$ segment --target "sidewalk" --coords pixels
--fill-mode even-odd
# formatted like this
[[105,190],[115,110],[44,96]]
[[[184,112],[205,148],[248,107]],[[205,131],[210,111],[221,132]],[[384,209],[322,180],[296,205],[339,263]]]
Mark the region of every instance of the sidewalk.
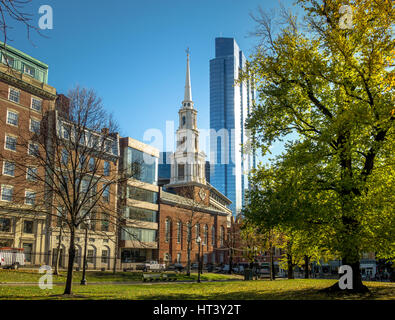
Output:
[[[109,282],[105,281],[101,282],[91,282],[90,284],[89,279],[87,285],[142,285],[165,284],[180,284],[193,283],[197,283],[197,280],[172,281],[156,281],[148,282],[138,281],[116,282]],[[0,286],[33,286],[38,285],[38,282],[0,282]],[[241,279],[223,279],[219,280],[201,280],[201,283],[212,282],[219,282],[240,281],[244,281]],[[60,286],[66,285],[65,282],[53,282],[53,285]],[[79,285],[80,281],[73,281],[73,285]]]

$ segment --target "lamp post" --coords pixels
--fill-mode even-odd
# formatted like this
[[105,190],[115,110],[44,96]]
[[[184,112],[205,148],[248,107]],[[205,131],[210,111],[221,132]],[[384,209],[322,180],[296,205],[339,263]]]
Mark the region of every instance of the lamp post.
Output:
[[87,255],[87,243],[88,233],[88,229],[91,223],[87,222],[85,224],[85,241],[84,246],[85,244],[84,251],[83,264],[83,268],[82,279],[80,283],[82,285],[87,285],[87,281],[85,276],[86,274]]
[[201,265],[200,256],[200,251],[201,239],[199,235],[198,238],[196,240],[198,244],[198,278],[197,282],[200,283],[200,263]]

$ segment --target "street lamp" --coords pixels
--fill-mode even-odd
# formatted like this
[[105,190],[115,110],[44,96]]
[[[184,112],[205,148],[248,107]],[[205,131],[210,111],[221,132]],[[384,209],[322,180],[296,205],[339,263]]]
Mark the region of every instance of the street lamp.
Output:
[[200,249],[201,239],[199,235],[198,238],[196,240],[198,244],[198,278],[197,282],[200,283],[200,262],[201,264],[200,257]]
[[85,242],[83,262],[83,268],[82,279],[80,283],[82,285],[87,285],[87,281],[85,276],[86,274],[87,256],[87,246],[88,230],[90,226],[90,221],[87,221],[85,224]]

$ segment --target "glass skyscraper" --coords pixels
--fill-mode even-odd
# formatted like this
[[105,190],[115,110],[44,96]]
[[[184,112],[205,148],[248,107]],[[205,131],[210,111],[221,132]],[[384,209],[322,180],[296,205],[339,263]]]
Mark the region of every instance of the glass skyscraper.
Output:
[[248,171],[255,166],[255,155],[247,150],[247,135],[244,126],[254,98],[254,92],[251,85],[248,81],[240,85],[234,85],[239,75],[239,71],[245,67],[246,59],[234,38],[221,38],[215,38],[215,58],[210,61],[210,160],[211,164],[210,183],[232,201],[230,208],[235,216],[239,213],[244,205],[245,191],[249,188],[248,181]]

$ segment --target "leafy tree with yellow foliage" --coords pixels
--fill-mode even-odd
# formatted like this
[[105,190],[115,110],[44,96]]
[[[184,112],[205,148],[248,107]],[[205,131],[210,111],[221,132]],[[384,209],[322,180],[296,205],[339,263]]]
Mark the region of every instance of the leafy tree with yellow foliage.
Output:
[[[361,281],[359,261],[362,253],[370,250],[385,258],[395,257],[394,242],[395,227],[393,206],[394,200],[394,94],[395,74],[394,70],[395,44],[393,35],[395,12],[393,0],[360,0],[356,1],[324,0],[297,0],[304,12],[304,22],[300,23],[292,13],[283,14],[281,24],[275,24],[271,17],[261,12],[255,18],[257,25],[256,34],[261,40],[241,80],[250,77],[254,82],[258,97],[247,126],[255,137],[256,146],[265,153],[273,142],[296,132],[306,150],[299,150],[298,156],[310,171],[311,182],[317,189],[315,195],[325,209],[318,209],[317,215],[332,233],[331,250],[339,252],[343,263],[351,266],[353,271],[353,291],[362,292],[367,290]],[[332,289],[339,289],[336,284]]]

